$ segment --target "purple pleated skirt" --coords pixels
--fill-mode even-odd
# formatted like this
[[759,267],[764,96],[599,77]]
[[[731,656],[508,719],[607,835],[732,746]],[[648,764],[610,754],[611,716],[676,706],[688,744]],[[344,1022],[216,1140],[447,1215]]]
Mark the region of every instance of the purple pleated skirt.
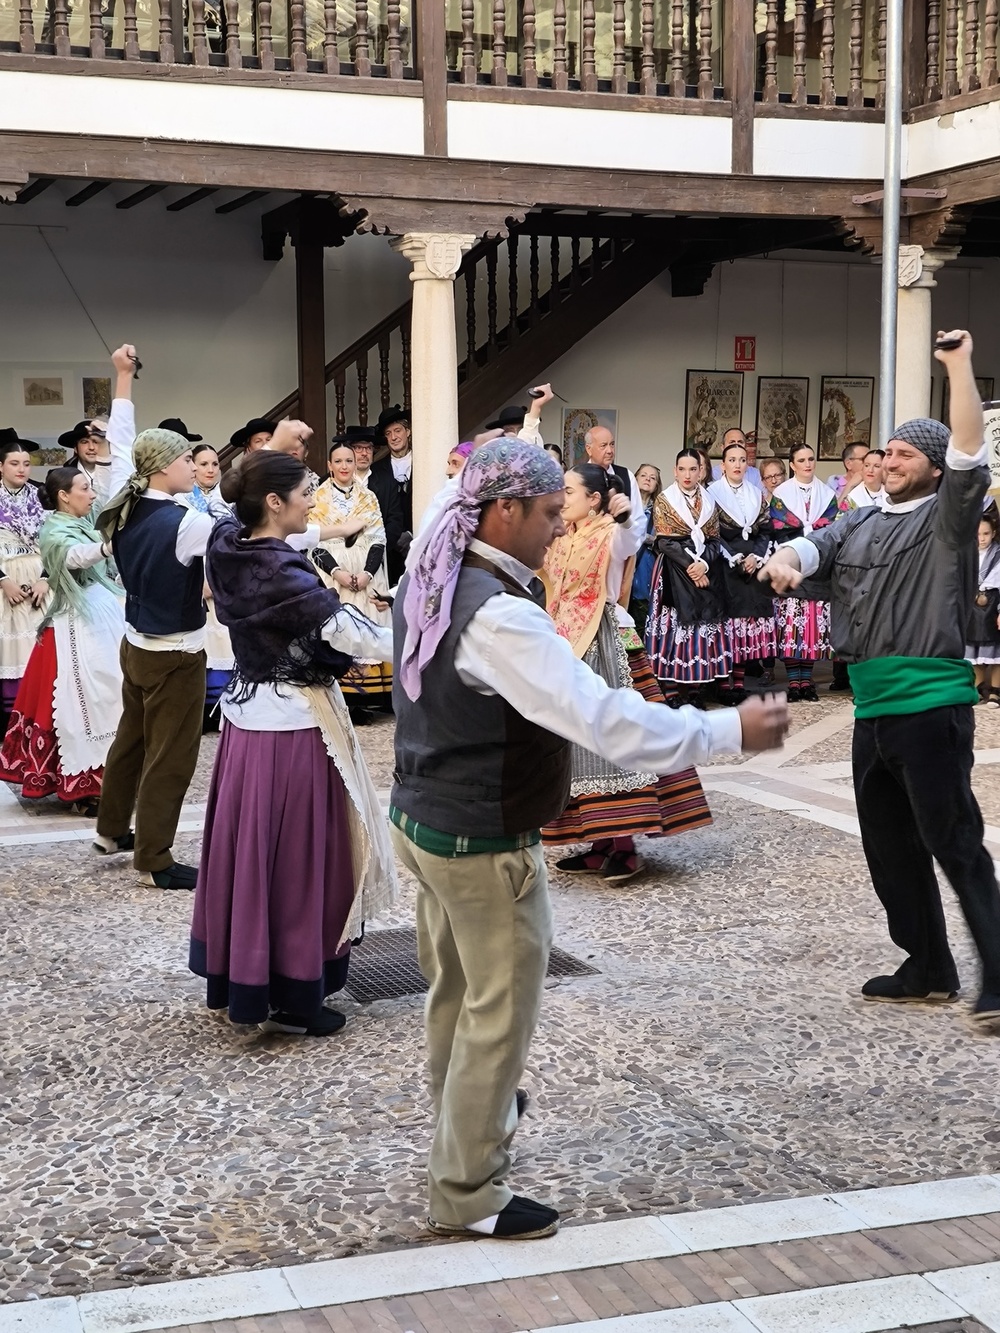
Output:
[[261,1023],[273,1007],[302,1017],[317,1013],[325,997],[344,987],[351,943],[339,944],[353,901],[354,883],[344,787],[317,728],[278,733],[248,731],[226,724],[220,738],[207,805],[203,845],[193,911],[189,964],[191,971],[207,979],[207,1006],[227,1009],[234,1023]]

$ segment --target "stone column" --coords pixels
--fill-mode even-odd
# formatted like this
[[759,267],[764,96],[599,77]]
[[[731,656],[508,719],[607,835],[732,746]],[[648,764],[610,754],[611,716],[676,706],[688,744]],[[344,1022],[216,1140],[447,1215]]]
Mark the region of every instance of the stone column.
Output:
[[936,285],[933,274],[945,263],[958,255],[958,248],[926,249],[919,245],[901,245],[899,251],[899,258],[895,403],[895,420],[897,424],[918,417],[931,415],[932,357],[932,290]]
[[412,232],[393,239],[390,245],[414,265],[410,276],[413,286],[411,336],[411,415],[413,462],[412,490],[414,529],[428,504],[446,480],[445,468],[449,449],[458,443],[457,356],[454,280],[464,254],[476,241],[476,235],[429,232]]

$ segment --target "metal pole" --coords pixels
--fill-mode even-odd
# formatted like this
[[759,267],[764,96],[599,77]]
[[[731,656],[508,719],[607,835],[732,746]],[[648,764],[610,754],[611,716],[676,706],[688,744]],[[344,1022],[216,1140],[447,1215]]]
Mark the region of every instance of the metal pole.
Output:
[[897,327],[902,111],[903,0],[888,0],[887,8],[882,256],[881,342],[880,351],[879,422],[879,446],[884,447],[894,431]]

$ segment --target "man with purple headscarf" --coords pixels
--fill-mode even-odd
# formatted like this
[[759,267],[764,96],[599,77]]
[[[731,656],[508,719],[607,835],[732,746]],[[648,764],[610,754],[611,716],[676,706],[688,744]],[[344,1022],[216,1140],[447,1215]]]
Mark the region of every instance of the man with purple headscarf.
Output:
[[832,639],[836,656],[846,661],[856,702],[853,773],[863,847],[875,890],[886,912],[890,938],[908,955],[894,974],[873,977],[862,986],[863,999],[892,1003],[948,1004],[956,1000],[960,980],[949,946],[933,861],[937,860],[956,893],[982,961],[982,985],[971,1016],[980,1023],[1000,1020],[1000,899],[992,859],[983,844],[984,823],[971,786],[976,692],[972,664],[964,658],[965,632],[977,585],[976,535],[989,483],[982,406],[973,374],[969,333],[958,331],[937,336],[954,347],[935,351],[949,375],[951,429],[927,418],[898,425],[886,448],[884,467],[885,506],[860,509],[830,527],[783,545],[761,572],[779,595],[809,579],[832,604]]
[[784,699],[753,700],[738,710],[706,714],[689,707],[675,711],[646,702],[632,689],[612,690],[579,659],[544,610],[544,593],[535,574],[550,543],[563,533],[564,478],[560,466],[538,446],[505,436],[473,451],[463,470],[443,491],[414,546],[394,605],[396,769],[390,809],[396,853],[418,883],[417,920],[420,966],[429,983],[426,1017],[429,1071],[438,1122],[429,1161],[430,1227],[437,1232],[522,1239],[551,1235],[559,1224],[556,1210],[512,1193],[506,1182],[521,1099],[517,1090],[540,1007],[553,926],[539,828],[562,813],[569,795],[571,741],[624,767],[664,775],[724,752],[778,747],[788,726]]

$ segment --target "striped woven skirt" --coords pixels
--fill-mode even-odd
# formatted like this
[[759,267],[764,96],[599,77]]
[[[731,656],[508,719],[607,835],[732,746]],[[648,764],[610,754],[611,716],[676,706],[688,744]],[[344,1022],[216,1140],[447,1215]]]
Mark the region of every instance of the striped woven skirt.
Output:
[[726,622],[725,632],[731,646],[733,665],[775,657],[777,653],[775,622],[773,617],[733,617]]
[[[712,816],[701,784],[694,767],[666,776],[627,772],[576,745],[572,746],[572,779],[570,804],[559,818],[542,829],[543,842],[550,845],[593,841],[604,838],[644,835],[652,837],[669,836],[711,824]],[[612,609],[603,620],[596,640],[583,659],[613,687],[632,686],[649,702],[667,706],[647,655],[634,630],[617,628]]]
[[775,599],[775,620],[777,643],[777,656],[785,660],[812,661],[833,657],[830,639],[830,606],[828,602],[789,597]]

